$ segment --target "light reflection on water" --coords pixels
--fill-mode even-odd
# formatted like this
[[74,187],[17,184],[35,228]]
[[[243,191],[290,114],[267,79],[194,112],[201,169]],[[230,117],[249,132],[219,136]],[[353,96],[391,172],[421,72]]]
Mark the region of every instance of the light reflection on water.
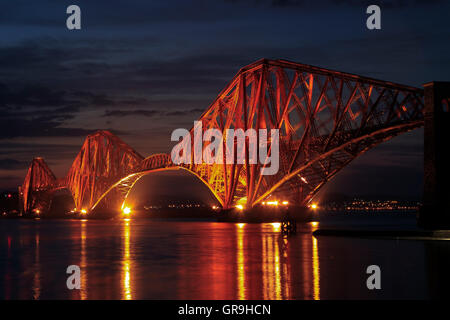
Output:
[[131,263],[130,256],[130,223],[129,219],[125,219],[123,223],[123,247],[124,245],[122,262],[123,266],[122,276],[123,288],[123,294],[122,299],[127,300],[132,300],[132,296],[131,291],[132,291],[131,284],[131,274],[130,267]]
[[[436,254],[430,256],[426,249],[429,245],[419,241],[406,241],[355,239],[326,237],[314,238],[310,232],[318,228],[318,223],[299,225],[299,233],[288,237],[280,235],[280,224],[242,224],[207,222],[156,221],[144,220],[88,221],[33,221],[16,220],[0,222],[0,299],[238,299],[297,299],[376,298],[422,298],[432,296],[441,289],[433,288],[434,280],[428,276],[429,269],[427,260],[436,265]],[[369,292],[365,286],[365,267],[375,262],[382,267],[384,288],[382,292]],[[65,285],[67,277],[65,270],[70,264],[78,264],[81,269],[81,290],[68,290]],[[430,250],[439,254],[450,253],[450,247],[441,245],[440,250]],[[414,274],[416,281],[410,281],[409,275]]]
[[320,276],[319,272],[320,269],[319,265],[318,246],[317,242],[318,242],[317,238],[313,237],[312,241],[313,243],[313,279],[314,283],[313,290],[314,300],[320,300]]
[[40,272],[39,251],[39,235],[40,234],[36,233],[35,238],[35,258],[34,271],[33,284],[32,289],[33,287],[33,299],[37,301],[40,297],[40,286],[41,288],[40,279]]
[[238,293],[238,300],[246,300],[246,294],[245,271],[245,266],[244,235],[245,231],[244,228],[246,224],[244,223],[236,223],[237,239],[237,271]]
[[88,220],[84,219],[80,221],[81,225],[81,247],[80,268],[80,269],[85,271],[81,273],[81,280],[80,299],[85,301],[88,297],[87,292],[87,283],[88,276],[87,271],[86,250],[86,227],[87,221]]
[[277,239],[279,236],[279,225],[277,224],[265,225],[267,224],[261,224],[262,240],[263,251],[262,249],[263,266],[262,264],[263,272],[263,277],[262,279],[264,287],[263,295],[264,299],[276,300],[287,299],[290,297],[282,297],[281,292],[281,286],[285,287],[289,285],[288,283],[281,283],[280,262],[280,254],[279,245]]
[[[314,281],[313,290],[313,294],[314,300],[320,300],[320,273],[319,258],[318,245],[318,241],[316,237],[312,237],[312,247],[313,275],[313,283]],[[311,231],[313,232],[318,229],[320,223],[316,222],[312,222],[311,225]]]

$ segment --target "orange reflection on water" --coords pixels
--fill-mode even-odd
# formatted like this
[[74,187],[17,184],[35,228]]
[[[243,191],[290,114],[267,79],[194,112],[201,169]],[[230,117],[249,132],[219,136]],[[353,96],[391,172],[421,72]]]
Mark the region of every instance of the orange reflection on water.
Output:
[[286,237],[283,237],[282,242],[283,253],[282,258],[284,262],[282,265],[283,269],[283,273],[285,277],[284,290],[284,298],[289,300],[290,296],[291,274],[291,269],[290,265],[287,261],[288,255],[288,245],[289,245],[288,241]]
[[127,300],[131,300],[132,298],[131,282],[130,271],[131,260],[130,259],[130,222],[127,218],[124,222],[123,229],[123,236],[124,246],[123,250],[122,271],[122,278],[123,290],[122,299]]
[[[320,274],[319,259],[318,246],[318,242],[316,237],[312,236],[312,249],[313,271],[313,296],[314,300],[320,300]],[[313,222],[311,223],[312,227],[312,232],[313,232],[318,229],[319,226],[319,222]]]
[[86,250],[86,219],[82,219],[81,222],[81,260],[80,264],[81,272],[81,285],[80,296],[81,300],[86,300],[87,298],[87,271]]
[[[279,236],[279,226],[276,222],[269,227],[266,223],[261,225],[262,231],[262,266],[263,276],[262,280],[263,284],[263,295],[264,299],[277,300],[290,298],[284,295],[289,292],[285,290],[282,295],[281,288],[289,285],[285,282],[287,277],[283,277],[284,282],[282,286],[280,255],[280,249],[278,240]],[[283,271],[287,271],[285,267]]]
[[35,238],[35,263],[34,267],[33,286],[33,299],[37,301],[40,297],[41,292],[40,273],[40,262],[39,255],[40,257],[39,250],[40,242],[39,233],[36,233]]
[[272,227],[274,232],[280,232],[281,228],[281,223],[277,222],[273,222],[275,223],[271,223]]
[[245,229],[244,231],[245,223],[238,223],[236,228],[237,236],[237,268],[238,274],[237,273],[238,296],[238,300],[246,300],[245,275],[245,265],[244,256],[245,258],[244,249],[244,235]]
[[320,274],[319,263],[318,248],[317,239],[313,235],[312,239],[313,247],[313,294],[314,300],[320,300]]

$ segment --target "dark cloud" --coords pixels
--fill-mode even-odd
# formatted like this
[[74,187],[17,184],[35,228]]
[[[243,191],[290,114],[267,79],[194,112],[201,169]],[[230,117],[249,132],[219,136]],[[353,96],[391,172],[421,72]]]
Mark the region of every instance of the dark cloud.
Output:
[[64,121],[72,118],[80,110],[76,104],[80,102],[68,99],[66,92],[62,91],[55,91],[43,86],[35,85],[27,85],[17,90],[12,90],[4,84],[0,84],[0,111],[2,115],[0,119],[0,138],[11,138],[21,136],[56,136],[60,134],[67,134],[70,136],[84,134],[83,129],[75,128],[60,128]]
[[116,117],[133,116],[137,116],[152,117],[159,114],[161,113],[159,111],[151,110],[114,110],[112,111],[106,110],[104,114],[105,117]]
[[207,108],[203,109],[197,108],[196,109],[184,110],[177,110],[165,113],[166,116],[181,116],[198,114],[203,113],[206,109]]
[[26,85],[20,89],[14,92],[9,89],[4,83],[0,83],[0,105],[3,106],[25,107],[29,106],[46,107],[60,106],[75,103],[75,101],[70,101],[66,100],[66,91],[56,91],[44,86],[38,85]]
[[139,105],[147,105],[151,103],[148,99],[140,97],[124,97],[123,100],[119,101],[119,104],[132,105],[136,106]]
[[[17,186],[24,180],[20,178],[21,177],[10,175],[0,175],[0,182],[13,182],[15,186]],[[13,189],[11,188],[10,188],[8,189]]]
[[245,3],[255,5],[264,5],[276,7],[300,7],[304,9],[307,8],[320,8],[324,9],[331,6],[343,6],[366,7],[373,4],[385,8],[394,8],[427,4],[437,4],[443,2],[443,0],[318,0],[314,1],[304,0],[226,0],[226,2],[235,3]]
[[[130,1],[125,5],[121,5],[116,2],[108,3],[106,8],[105,2],[85,1],[78,1],[77,5],[79,5],[84,15],[83,22],[91,28],[100,27],[113,27],[152,26],[158,23],[170,21],[181,22],[216,21],[237,15],[237,12],[229,12],[228,15],[223,15],[223,4],[218,1],[216,3],[199,0],[172,0],[170,5],[164,0],[154,0],[150,1]],[[65,26],[66,15],[65,14],[67,6],[74,3],[67,1],[63,1],[41,0],[37,3],[31,3],[26,0],[15,0],[14,3],[5,3],[0,14],[0,24],[5,25],[17,25],[15,24],[43,27],[54,27]]]
[[[24,40],[18,43],[2,47],[0,51],[0,65],[2,68],[0,74],[7,75],[12,70],[27,72],[38,70],[46,71],[45,69],[59,72],[62,74],[68,70],[67,65],[74,61],[86,62],[102,53],[100,52],[95,53],[95,45],[84,45],[77,42],[75,43],[68,42],[69,46],[65,46],[66,42],[47,38],[43,38],[38,40],[30,39]],[[37,73],[32,75],[36,77]],[[38,75],[41,77],[44,75]]]
[[[153,108],[151,96],[161,95],[180,100],[179,95],[196,95],[206,97],[197,107],[206,107],[223,88],[239,69],[263,57],[270,58],[281,58],[370,76],[379,77],[409,84],[420,85],[423,80],[419,73],[402,77],[412,64],[423,61],[427,58],[422,49],[430,40],[430,35],[422,32],[410,34],[382,34],[330,40],[327,44],[311,44],[294,42],[288,46],[264,44],[240,44],[239,52],[230,47],[199,49],[180,55],[165,57],[153,54],[151,45],[142,50],[140,40],[130,44],[130,52],[121,52],[120,43],[110,44],[101,41],[100,47],[95,41],[81,40],[72,40],[64,46],[62,41],[32,41],[32,44],[21,43],[8,49],[14,51],[16,56],[23,56],[25,63],[34,62],[29,67],[21,68],[8,62],[8,57],[2,59],[0,49],[0,80],[20,85],[25,82],[32,83],[37,74],[44,86],[53,88],[53,103],[58,103],[58,98],[69,97],[85,106],[105,107],[122,109],[126,107],[144,109]],[[444,60],[449,49],[448,45],[444,43],[440,46]],[[392,68],[400,69],[397,79],[392,79]],[[30,46],[38,53],[27,57]],[[391,51],[389,56],[381,54],[386,46]],[[419,63],[417,67],[427,72],[430,68]],[[119,97],[118,92],[127,96],[136,95],[135,97]],[[179,108],[184,108],[185,100],[180,102]],[[57,48],[53,50],[46,48],[53,46]],[[405,50],[412,53],[405,56]],[[74,88],[68,93],[67,88]],[[163,105],[156,108],[167,108]],[[441,36],[436,36],[437,42]],[[87,62],[89,66],[84,71]]]
[[28,166],[28,163],[24,161],[20,161],[15,159],[7,158],[3,158],[5,159],[0,159],[0,169],[13,170],[25,168]]
[[[33,83],[37,75],[43,85],[55,88],[74,88],[74,91],[87,98],[82,92],[91,87],[114,91],[119,89],[126,90],[139,90],[146,89],[146,93],[189,92],[200,87],[204,92],[212,89],[217,90],[239,70],[239,68],[256,60],[259,56],[252,57],[234,52],[231,48],[226,52],[218,49],[212,49],[202,53],[199,47],[190,53],[182,55],[163,56],[150,45],[144,46],[141,39],[131,42],[125,39],[121,42],[96,39],[59,39],[44,38],[37,40],[26,40],[4,47],[0,51],[0,80],[22,84],[26,82]],[[91,98],[97,98],[99,103],[108,103],[96,92]],[[122,49],[125,43],[127,50]]]
[[74,91],[73,95],[86,100],[89,105],[98,106],[111,106],[115,105],[116,102],[109,97],[105,94],[96,94],[91,92],[83,91]]
[[[70,137],[85,136],[96,130],[80,127],[75,127],[67,125],[67,121],[73,119],[79,114],[81,110],[94,109],[98,107],[110,107],[123,102],[121,97],[117,98],[100,93],[96,93],[85,91],[78,91],[70,92],[62,90],[55,90],[45,86],[39,85],[24,85],[15,89],[10,88],[5,83],[0,83],[0,111],[2,116],[0,118],[0,138],[7,139],[18,137]],[[144,101],[140,98],[136,98],[128,96],[126,98],[128,102],[137,102],[142,104]],[[121,112],[112,111],[107,115],[114,116],[120,116]],[[123,134],[127,134],[122,130],[115,130]],[[137,114],[144,114],[141,109]]]
[[60,127],[61,122],[54,120],[45,120],[41,118],[37,118],[36,120],[5,119],[0,119],[0,136],[3,138],[26,137],[57,137],[64,136],[68,137],[79,136],[85,136],[93,131],[80,128],[68,128]]
[[[59,113],[57,109],[52,112],[42,112],[37,111],[33,112],[6,113],[0,119],[0,137],[3,139],[9,139],[19,137],[71,137],[86,136],[94,131],[103,129],[108,130],[107,128],[89,129],[77,127],[63,127],[65,120],[73,118],[72,114],[63,112]],[[120,130],[120,134],[124,135],[127,133]]]
[[[393,8],[414,6],[426,4],[436,4],[441,3],[445,0],[374,0],[331,0],[330,2],[337,5],[344,5],[355,6],[362,7],[360,6],[366,7],[370,5],[378,5],[383,8]],[[290,1],[297,2],[303,2],[300,0],[274,0],[274,2],[281,2],[285,1],[290,2]]]
[[196,109],[180,110],[176,110],[167,112],[156,110],[139,110],[141,109],[135,110],[106,110],[104,114],[105,117],[113,117],[136,116],[152,117],[157,116],[182,116],[191,115],[197,113],[202,113],[207,109],[194,108]]
[[47,155],[52,155],[56,159],[65,159],[69,158],[72,159],[75,157],[76,153],[81,146],[81,143],[77,145],[66,143],[67,144],[55,143],[41,143],[9,142],[3,141],[0,142],[0,156],[7,157],[13,155],[21,161],[30,161],[29,155],[37,156],[41,156],[47,159]]

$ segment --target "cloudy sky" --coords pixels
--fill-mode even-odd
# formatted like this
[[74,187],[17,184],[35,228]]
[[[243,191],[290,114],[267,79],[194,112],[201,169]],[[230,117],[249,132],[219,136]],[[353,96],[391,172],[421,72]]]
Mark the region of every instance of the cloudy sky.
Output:
[[[450,80],[450,3],[446,1],[393,0],[389,1],[323,0],[213,0],[146,1],[17,0],[1,3],[0,20],[0,189],[14,189],[21,183],[30,160],[35,156],[43,156],[58,177],[64,176],[87,134],[99,129],[110,129],[144,156],[170,150],[170,134],[174,128],[189,128],[240,68],[261,58],[280,58],[358,74],[420,87],[423,83],[433,80]],[[338,176],[328,188],[334,192],[365,194],[382,193],[405,196],[420,196],[422,179],[423,131],[418,130],[379,146],[358,159]],[[382,10],[382,30],[370,31],[365,26],[367,4],[379,4]],[[71,31],[66,28],[66,7],[72,4],[80,5],[82,15],[82,30]]]

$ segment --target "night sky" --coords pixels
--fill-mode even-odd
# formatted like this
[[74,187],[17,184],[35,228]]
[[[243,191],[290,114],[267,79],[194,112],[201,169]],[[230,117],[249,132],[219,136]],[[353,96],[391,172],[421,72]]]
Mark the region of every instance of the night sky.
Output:
[[[450,1],[358,1],[354,0],[304,1],[299,0],[159,1],[95,1],[65,0],[43,1],[16,0],[1,2],[0,18],[0,190],[15,190],[22,182],[31,159],[36,156],[44,157],[56,175],[63,178],[77,154],[86,135],[100,129],[111,130],[144,156],[171,150],[170,133],[177,128],[189,128],[240,68],[261,58],[285,59],[419,87],[426,82],[434,80],[450,80]],[[419,198],[422,192],[423,133],[421,129],[396,138],[368,152],[342,171],[327,187],[326,191],[360,195],[377,194]],[[366,9],[369,4],[379,4],[382,10],[382,30],[369,31],[366,27]],[[82,30],[69,31],[66,27],[66,8],[73,3],[81,7]]]

